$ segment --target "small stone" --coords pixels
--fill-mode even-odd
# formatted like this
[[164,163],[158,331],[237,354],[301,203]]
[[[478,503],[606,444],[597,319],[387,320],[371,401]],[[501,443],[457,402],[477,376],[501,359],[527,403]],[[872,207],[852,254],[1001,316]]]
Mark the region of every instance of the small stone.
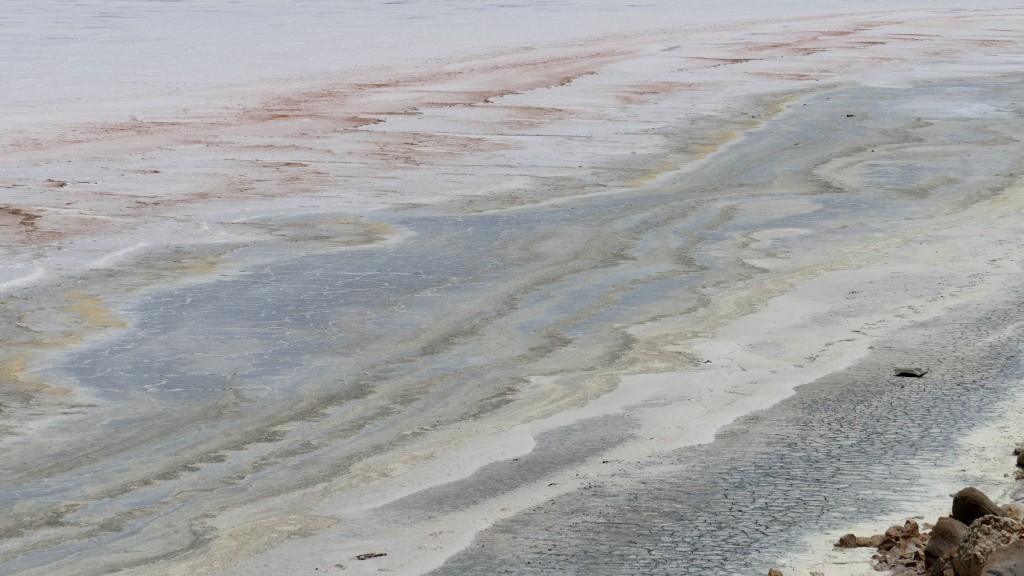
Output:
[[1021,452],[1021,453],[1017,455],[1016,466],[1024,468],[1024,452]]
[[894,375],[904,377],[921,377],[927,373],[928,369],[920,367],[894,367]]
[[973,487],[963,489],[954,495],[951,516],[969,526],[977,519],[987,515],[1002,516],[1002,510],[997,506],[981,491]]
[[773,568],[768,570],[768,576],[784,576],[782,571],[779,570],[775,568]]
[[382,557],[388,555],[385,553],[380,553],[373,552],[369,553],[366,553],[355,556],[357,560],[366,560],[374,558]]

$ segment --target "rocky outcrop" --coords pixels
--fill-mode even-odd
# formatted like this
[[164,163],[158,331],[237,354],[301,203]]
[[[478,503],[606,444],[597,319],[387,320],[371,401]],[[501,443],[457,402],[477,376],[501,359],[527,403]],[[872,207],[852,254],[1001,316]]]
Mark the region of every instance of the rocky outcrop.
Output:
[[1010,544],[1024,539],[1024,524],[1016,520],[999,516],[983,516],[971,525],[952,557],[952,564],[957,576],[982,576],[990,560],[994,560],[994,554]]
[[996,551],[990,556],[985,568],[984,576],[1024,576],[1024,540],[1017,540],[1011,544]]
[[[952,517],[940,517],[929,532],[922,533],[916,521],[908,519],[903,526],[892,526],[883,534],[867,537],[859,537],[853,534],[844,535],[835,545],[841,548],[874,547],[878,550],[874,557],[876,570],[888,570],[899,576],[919,575],[938,576],[1024,576],[1024,508],[1015,502],[999,507],[977,488],[966,488],[955,494],[952,509]],[[957,518],[972,519],[970,526]]]

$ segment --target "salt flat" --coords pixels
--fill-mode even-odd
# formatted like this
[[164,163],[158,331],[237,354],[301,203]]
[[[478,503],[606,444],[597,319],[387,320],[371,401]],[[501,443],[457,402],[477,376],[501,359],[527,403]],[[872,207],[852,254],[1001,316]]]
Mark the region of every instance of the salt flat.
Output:
[[[1024,371],[1015,355],[1021,244],[1021,34],[1024,14],[1010,7],[962,8],[954,4],[776,6],[771,12],[740,2],[721,6],[514,3],[489,9],[467,4],[124,2],[17,5],[6,17],[8,50],[0,163],[3,314],[0,563],[11,574],[276,574],[320,571],[425,573],[570,572],[584,565],[590,573],[727,573],[823,563],[820,534],[904,514],[895,492],[909,474],[927,488],[921,502],[944,502],[952,481],[998,487],[998,466],[952,475],[940,458],[961,435],[1006,440],[983,432],[1007,421]],[[927,362],[934,393],[895,394],[890,362]],[[907,427],[934,432],[877,441]],[[859,455],[832,467],[843,446]],[[730,545],[711,552],[709,532]],[[874,418],[856,416],[866,402]]]

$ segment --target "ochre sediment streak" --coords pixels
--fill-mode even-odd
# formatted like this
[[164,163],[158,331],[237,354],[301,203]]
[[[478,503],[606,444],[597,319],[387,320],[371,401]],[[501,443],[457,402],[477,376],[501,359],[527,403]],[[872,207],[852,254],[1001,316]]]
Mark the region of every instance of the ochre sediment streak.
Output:
[[12,355],[5,350],[4,356],[0,358],[0,382],[14,386],[20,392],[27,392],[31,394],[51,394],[64,396],[70,394],[70,389],[52,386],[38,380],[27,371],[27,363],[30,357],[27,352],[17,352]]
[[48,384],[37,372],[33,362],[46,353],[79,345],[90,337],[105,330],[126,328],[128,324],[114,315],[103,303],[101,297],[83,293],[71,293],[61,298],[60,303],[50,302],[40,309],[16,313],[19,319],[15,325],[8,327],[7,343],[0,358],[0,380],[15,387],[19,391],[31,393],[67,395],[71,392],[68,388]]
[[[795,18],[782,30],[777,22],[727,27],[712,31],[665,31],[580,42],[556,51],[533,47],[450,62],[441,70],[393,70],[385,80],[368,76],[345,81],[318,74],[310,87],[270,86],[257,101],[196,114],[176,112],[176,118],[107,122],[61,128],[63,135],[40,134],[21,144],[9,142],[5,163],[51,162],[52,158],[109,165],[103,178],[120,184],[67,177],[4,182],[15,190],[32,188],[9,208],[43,216],[29,232],[30,222],[0,229],[16,245],[47,245],[85,236],[137,228],[136,217],[165,217],[190,204],[224,201],[269,201],[291,197],[341,197],[340,191],[360,190],[362,202],[394,205],[406,201],[406,194],[362,191],[414,167],[450,174],[463,158],[476,155],[482,165],[510,158],[510,181],[560,177],[515,156],[534,145],[501,136],[524,136],[536,128],[568,121],[592,121],[609,116],[601,105],[576,106],[571,100],[575,82],[583,77],[605,78],[608,68],[630,60],[651,58],[646,49],[653,43],[686,40],[673,51],[669,74],[630,77],[620,85],[595,84],[589,92],[640,109],[653,102],[694,102],[698,109],[720,99],[707,94],[732,92],[737,78],[791,91],[826,80],[842,82],[843,77],[887,61],[911,61],[935,43],[948,53],[955,40],[939,35],[907,33],[908,21],[847,16]],[[557,185],[537,193],[512,194],[497,184],[504,203],[529,203],[541,196],[585,194],[599,186],[644,184],[654,175],[681,165],[662,161],[636,175],[613,170],[572,186]],[[432,112],[453,107],[480,129],[456,133],[431,128]],[[568,106],[521,107],[514,98],[544,91],[570,94]],[[702,157],[717,151],[726,138],[695,134],[688,151]],[[209,169],[196,174],[184,167],[193,159],[177,157],[192,147],[207,151],[203,158],[216,158]],[[958,19],[970,23],[962,33],[972,47],[994,42],[969,29],[986,18],[981,15]],[[445,187],[451,197],[476,193],[469,183]],[[941,26],[949,17],[933,16],[912,23],[922,28]],[[504,110],[504,114],[478,119],[476,110]],[[911,44],[903,53],[879,42]],[[713,53],[693,49],[703,41],[711,42]],[[119,222],[93,219],[104,214],[123,217]],[[751,42],[749,37],[767,35],[779,40]],[[771,52],[752,58],[751,46]],[[397,121],[411,118],[424,120],[423,126]],[[764,70],[761,58],[770,59],[771,70]],[[44,211],[58,208],[68,210],[63,215]],[[144,163],[131,159],[136,154],[146,157]],[[75,207],[63,206],[70,197]]]
[[118,318],[107,308],[102,305],[102,299],[97,296],[77,293],[69,295],[69,299],[72,303],[69,310],[76,314],[80,322],[84,323],[87,327],[108,328],[123,328],[127,326],[126,322]]

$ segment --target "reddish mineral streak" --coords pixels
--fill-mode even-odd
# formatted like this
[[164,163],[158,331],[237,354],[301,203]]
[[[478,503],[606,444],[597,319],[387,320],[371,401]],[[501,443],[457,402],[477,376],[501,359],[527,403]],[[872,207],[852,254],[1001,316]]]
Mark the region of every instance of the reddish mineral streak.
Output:
[[[7,165],[19,166],[61,160],[116,164],[132,155],[159,156],[163,151],[190,146],[208,147],[211,156],[228,161],[220,173],[205,174],[187,189],[161,190],[157,181],[132,194],[99,189],[92,183],[24,178],[0,182],[0,187],[32,190],[32,205],[5,207],[0,241],[9,246],[35,246],[109,230],[110,220],[97,220],[95,216],[159,215],[176,206],[212,201],[234,201],[313,193],[337,183],[319,162],[362,163],[384,171],[450,162],[471,154],[499,151],[514,146],[500,135],[575,116],[581,112],[554,107],[505,104],[500,98],[537,89],[563,87],[609,64],[638,55],[627,39],[626,48],[591,50],[609,39],[570,45],[574,53],[538,58],[531,47],[448,64],[435,71],[399,74],[380,82],[324,82],[318,87],[269,96],[260,103],[213,116],[183,112],[181,118],[64,126],[58,134],[25,135],[0,145]],[[892,41],[922,41],[933,36],[920,34],[880,34],[878,29],[898,22],[874,21],[838,29],[807,32],[788,41],[762,42],[739,41],[725,46],[725,54],[713,56],[679,54],[696,65],[679,71],[746,64],[757,60],[812,56],[826,51],[879,46]],[[375,130],[389,118],[419,115],[432,109],[489,106],[501,111],[501,118],[487,120],[487,135]],[[644,105],[665,94],[710,89],[703,83],[660,81],[622,88],[613,96],[621,105]],[[805,83],[829,77],[827,71],[778,70],[746,72],[756,77]],[[302,154],[293,161],[245,160],[244,155],[261,152]],[[121,169],[121,175],[164,175],[169,169]],[[337,148],[337,138],[359,134],[352,149]],[[977,39],[974,44],[989,47],[1008,46],[1009,40]],[[640,48],[650,44],[655,37],[638,37]],[[84,207],[80,213],[70,214],[68,206]],[[382,77],[393,72],[378,70]]]

